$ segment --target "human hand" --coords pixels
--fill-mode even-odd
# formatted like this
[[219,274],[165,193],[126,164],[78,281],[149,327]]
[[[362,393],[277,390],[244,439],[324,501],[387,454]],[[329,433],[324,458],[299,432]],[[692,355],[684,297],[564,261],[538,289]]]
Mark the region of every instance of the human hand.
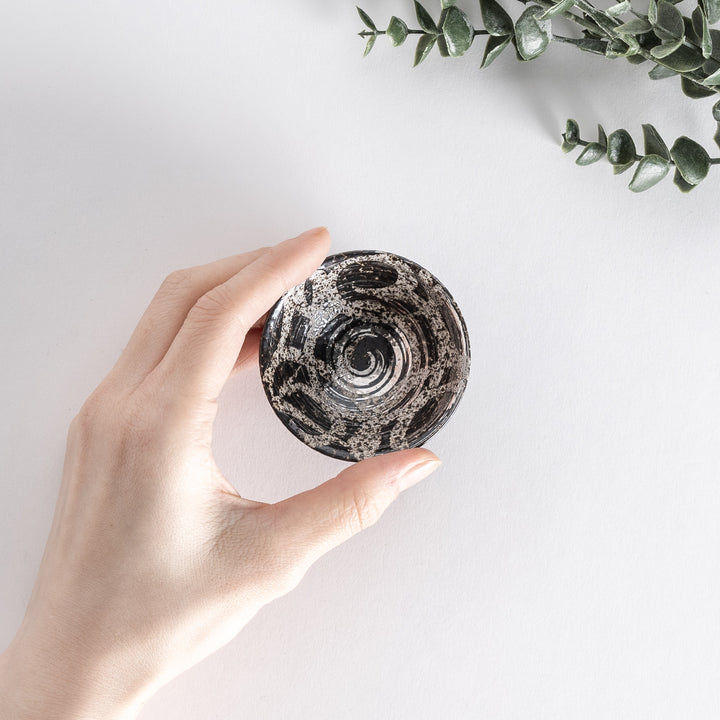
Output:
[[293,589],[316,558],[376,521],[398,493],[427,476],[440,463],[429,450],[415,449],[380,456],[352,465],[327,483],[273,505],[243,499],[215,465],[210,442],[218,397],[232,370],[257,359],[258,331],[252,328],[283,292],[311,275],[327,254],[330,239],[325,229],[317,229],[277,245],[171,274],[154,297],[115,367],[93,393],[71,424],[58,502],[45,552],[24,620],[12,644],[0,658],[0,719],[131,718],[159,687],[231,640],[263,605]]

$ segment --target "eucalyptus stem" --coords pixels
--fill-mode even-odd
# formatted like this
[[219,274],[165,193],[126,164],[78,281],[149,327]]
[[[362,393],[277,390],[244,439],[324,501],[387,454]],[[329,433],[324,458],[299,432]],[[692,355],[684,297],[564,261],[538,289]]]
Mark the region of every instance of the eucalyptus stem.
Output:
[[[593,33],[598,33],[602,32],[602,28],[592,21],[584,17],[578,15],[568,10],[559,14],[558,17],[571,21]],[[534,0],[535,4],[539,5],[546,9],[552,8],[555,3],[550,0]]]
[[[702,51],[700,46],[699,46],[686,36],[683,41],[685,45],[694,49]],[[709,59],[712,59],[720,63],[720,48],[717,49],[718,54],[716,55],[716,51],[714,45]],[[648,21],[648,15],[632,10],[632,14],[636,17],[640,19]]]
[[[596,144],[592,141],[589,141],[578,138],[576,144],[582,147],[587,147]],[[644,156],[635,153],[634,158],[634,162],[639,162]],[[673,165],[672,161],[669,161],[669,164]]]
[[[595,143],[592,141],[584,140],[578,137],[576,144],[579,146],[586,147]],[[715,165],[720,164],[720,157],[712,158],[708,156],[707,162],[711,165]],[[640,162],[645,156],[643,155],[635,154],[634,158],[635,162]],[[675,166],[675,162],[671,158],[667,161],[670,166]]]
[[[486,68],[512,43],[519,60],[529,61],[541,56],[552,40],[612,59],[624,57],[633,65],[649,61],[654,64],[648,75],[653,81],[678,75],[683,93],[693,99],[716,96],[720,91],[720,30],[710,29],[710,24],[720,22],[720,0],[699,0],[691,18],[683,16],[672,0],[650,0],[647,14],[636,11],[629,0],[618,0],[608,9],[598,9],[592,0],[519,0],[527,6],[518,19],[514,21],[497,0],[479,0],[484,28],[476,29],[454,0],[442,0],[439,18],[435,20],[418,0],[413,0],[419,28],[410,28],[398,17],[392,16],[386,29],[378,29],[373,20],[358,7],[358,13],[366,28],[359,35],[367,39],[365,55],[371,51],[379,35],[386,35],[396,47],[412,35],[418,36],[413,65],[423,63],[435,46],[443,57],[457,57],[466,53],[478,36],[487,36],[481,67]],[[587,165],[606,157],[617,175],[636,165],[629,188],[637,193],[650,188],[674,169],[674,183],[684,192],[690,191],[705,178],[711,166],[720,164],[720,157],[711,157],[700,144],[684,136],[678,137],[670,150],[652,124],[643,124],[645,154],[637,152],[632,137],[625,129],[617,129],[608,136],[599,125],[597,142],[581,139],[576,121],[568,120],[561,148],[566,152],[580,146],[577,164]],[[582,30],[582,37],[569,37],[552,31],[555,18],[564,19]],[[714,140],[720,147],[720,100],[713,106],[713,117],[717,124]],[[624,21],[622,15],[633,17]]]
[[[610,26],[614,24],[615,28],[603,27],[592,19],[588,21],[587,17],[581,17],[569,11],[562,12],[559,16],[571,21],[596,34],[601,34],[610,40],[617,40],[624,42],[622,34],[615,29],[622,24],[616,19],[608,16],[587,0],[575,0],[574,5],[584,11],[591,18],[597,14],[601,14]],[[698,85],[703,85],[704,77],[696,72],[689,71],[675,71],[676,74]],[[663,64],[661,59],[657,58],[648,50],[639,45],[637,53],[646,60],[656,63]],[[552,8],[555,3],[550,0],[534,0],[535,3],[546,9]],[[574,39],[553,34],[553,39],[562,42],[574,44]],[[684,44],[699,52],[700,48],[685,37]],[[712,86],[707,89],[715,93],[720,93],[720,86]],[[648,16],[633,12],[638,18],[646,20]],[[711,58],[720,62],[720,57],[711,54]]]
[[669,149],[656,129],[650,124],[643,125],[644,144],[645,154],[638,154],[633,139],[626,130],[620,129],[607,136],[602,126],[598,126],[598,141],[591,141],[581,138],[578,123],[568,119],[562,147],[563,151],[568,152],[579,146],[583,148],[575,163],[582,166],[594,163],[605,157],[613,167],[614,174],[620,174],[637,164],[628,188],[635,192],[645,191],[659,182],[674,168],[674,183],[684,192],[688,192],[698,185],[707,175],[711,166],[720,164],[720,157],[711,158],[702,146],[685,136],[679,137]]
[[[363,30],[357,34],[361,37],[378,36],[387,34],[387,30]],[[427,33],[423,30],[419,29],[408,29],[407,32],[408,35],[413,34],[417,34],[422,35]]]
[[[616,28],[623,24],[615,18],[609,17],[600,11],[588,0],[576,0],[575,5],[581,9],[593,14],[600,13],[608,20],[611,25],[614,24]],[[702,84],[704,78],[693,71],[675,71],[681,76],[697,84]],[[658,63],[663,64],[659,59],[653,56],[651,52],[640,46],[638,54],[647,60]],[[688,41],[687,37],[683,35],[683,44],[696,50],[701,50],[698,46]],[[618,39],[623,42],[622,34],[618,34],[617,30],[613,30],[610,34],[613,39]],[[720,92],[720,87],[709,88],[717,93]]]

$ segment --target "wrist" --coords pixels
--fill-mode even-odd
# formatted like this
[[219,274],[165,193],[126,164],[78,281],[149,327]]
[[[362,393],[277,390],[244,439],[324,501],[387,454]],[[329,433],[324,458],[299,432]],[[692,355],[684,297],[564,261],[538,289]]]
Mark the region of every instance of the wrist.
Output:
[[28,627],[25,622],[9,646],[0,656],[0,720],[99,720],[131,720],[136,717],[142,705],[149,696],[149,684],[133,681],[118,670],[122,667],[115,657],[102,657],[92,652],[80,642],[60,640],[53,634]]

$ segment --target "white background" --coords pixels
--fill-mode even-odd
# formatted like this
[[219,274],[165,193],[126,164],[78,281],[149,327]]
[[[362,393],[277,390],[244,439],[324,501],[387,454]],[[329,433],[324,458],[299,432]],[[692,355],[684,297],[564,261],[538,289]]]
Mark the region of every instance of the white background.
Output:
[[[575,117],[591,140],[598,120],[609,131],[624,126],[639,140],[641,122],[653,122],[669,142],[682,133],[713,147],[712,100],[687,101],[675,80],[648,81],[647,67],[590,56],[559,44],[531,64],[519,64],[510,50],[481,72],[482,42],[461,59],[430,58],[414,71],[410,44],[394,50],[383,38],[366,60],[352,1],[324,0],[257,2],[14,2],[0,1],[0,327],[2,370],[0,569],[0,648],[9,642],[23,615],[49,526],[59,481],[67,423],[114,362],[157,285],[170,270],[275,242],[321,223],[329,226],[336,250],[387,249],[414,259],[436,274],[456,296],[469,328],[474,359],[469,387],[453,420],[428,444],[445,462],[433,478],[405,493],[377,525],[316,563],[296,591],[264,609],[230,645],[162,690],[143,711],[147,720],[219,718],[306,719],[716,718],[720,713],[720,240],[718,233],[720,169],[687,197],[669,181],[636,197],[605,163],[582,169],[558,149],[565,118]],[[265,401],[256,372],[233,381],[223,396],[215,446],[220,465],[244,495],[269,502],[315,485],[344,466],[307,449],[283,428]],[[381,28],[393,14],[412,18],[410,0],[362,0]],[[479,26],[479,6],[461,2]]]

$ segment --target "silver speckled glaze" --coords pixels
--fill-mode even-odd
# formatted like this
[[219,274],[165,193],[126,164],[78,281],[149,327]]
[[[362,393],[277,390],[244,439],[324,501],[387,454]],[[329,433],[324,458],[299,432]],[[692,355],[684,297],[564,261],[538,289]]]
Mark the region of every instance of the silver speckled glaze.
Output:
[[286,427],[311,448],[330,456],[350,461],[405,448],[420,446],[442,427],[457,405],[466,386],[470,365],[470,351],[466,326],[452,296],[434,276],[414,262],[387,252],[358,251],[330,256],[306,282],[288,291],[271,310],[264,327],[260,350],[260,367],[264,388],[271,405]]

